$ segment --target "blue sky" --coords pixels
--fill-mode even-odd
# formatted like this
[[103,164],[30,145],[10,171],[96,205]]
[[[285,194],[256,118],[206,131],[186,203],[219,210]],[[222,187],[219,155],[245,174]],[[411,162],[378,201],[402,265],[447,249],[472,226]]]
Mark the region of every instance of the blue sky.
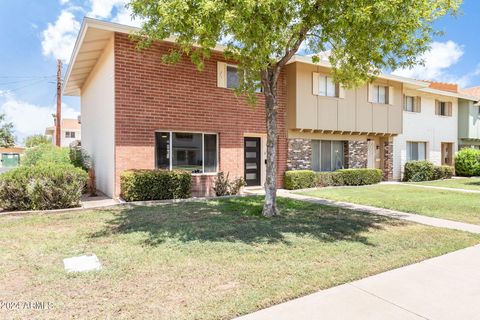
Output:
[[[55,109],[55,89],[56,57],[64,59],[67,64],[83,17],[87,15],[96,18],[128,24],[138,25],[138,22],[131,20],[129,11],[124,8],[124,0],[0,0],[0,113],[5,113],[8,120],[14,123],[18,142],[21,144],[25,136],[36,133],[43,133],[44,129],[53,123],[51,115]],[[425,66],[418,66],[410,70],[396,70],[395,74],[421,79],[432,79],[448,82],[457,82],[463,87],[480,85],[480,44],[477,27],[480,20],[480,0],[464,0],[460,15],[456,17],[445,17],[435,23],[437,28],[445,34],[435,38],[430,51],[425,56]],[[63,117],[74,117],[78,115],[80,102],[78,98],[64,97]]]

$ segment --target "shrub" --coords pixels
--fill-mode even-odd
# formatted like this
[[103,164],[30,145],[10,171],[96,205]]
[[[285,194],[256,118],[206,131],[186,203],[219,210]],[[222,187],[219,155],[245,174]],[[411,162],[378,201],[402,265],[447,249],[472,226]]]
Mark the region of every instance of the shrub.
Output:
[[219,172],[214,182],[214,186],[213,188],[215,192],[216,196],[237,195],[240,193],[242,187],[246,186],[246,183],[243,177],[238,177],[231,182],[230,182],[229,178],[229,174],[225,175],[223,172]]
[[284,187],[289,190],[302,189],[315,187],[316,180],[316,176],[314,171],[308,170],[294,170],[285,172],[284,183]]
[[349,186],[353,186],[368,185],[375,184],[381,182],[383,178],[383,174],[382,170],[378,169],[364,168],[359,169],[343,169],[336,171],[341,174],[343,185]]
[[462,176],[480,176],[480,150],[469,148],[460,150],[455,157],[455,171],[457,175]]
[[446,179],[450,179],[454,175],[455,171],[454,167],[445,165],[441,165],[443,166],[434,166],[434,170],[433,177],[434,180]]
[[426,161],[410,161],[405,164],[404,177],[404,181],[409,181],[413,182],[426,181],[433,180],[434,176],[434,166],[432,162]]
[[42,144],[35,147],[30,148],[26,149],[25,155],[21,162],[25,166],[32,166],[46,164],[57,164],[64,165],[71,164],[69,154],[69,148],[62,148],[48,144]]
[[69,153],[69,157],[71,164],[88,172],[92,167],[92,162],[91,158],[87,152],[80,146],[75,146],[70,148]]
[[316,180],[315,185],[319,187],[336,186],[340,186],[344,184],[342,174],[339,172],[316,172]]
[[162,200],[187,198],[191,197],[192,179],[191,173],[184,171],[173,170],[173,171],[154,169],[156,170],[129,170],[122,173],[120,178],[121,188],[121,195],[124,200],[129,201]]
[[69,208],[79,206],[81,195],[87,179],[87,175],[83,170],[76,168],[71,165],[40,164],[36,166],[30,167],[22,166],[9,171],[0,176],[0,207],[9,210],[41,210]]

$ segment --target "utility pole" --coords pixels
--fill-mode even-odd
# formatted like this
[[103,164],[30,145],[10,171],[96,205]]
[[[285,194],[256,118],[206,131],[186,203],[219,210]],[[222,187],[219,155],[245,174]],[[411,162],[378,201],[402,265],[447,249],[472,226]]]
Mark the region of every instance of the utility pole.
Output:
[[61,146],[61,108],[62,86],[62,62],[59,58],[57,61],[57,100],[56,117],[55,121],[56,129],[55,141],[57,146]]

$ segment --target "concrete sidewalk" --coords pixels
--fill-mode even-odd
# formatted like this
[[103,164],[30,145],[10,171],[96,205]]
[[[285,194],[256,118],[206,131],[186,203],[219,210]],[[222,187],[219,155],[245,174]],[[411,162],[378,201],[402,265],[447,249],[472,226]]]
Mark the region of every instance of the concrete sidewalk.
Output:
[[437,320],[464,319],[472,320],[480,318],[480,245],[476,246],[401,268],[390,271],[326,290],[262,310],[236,319],[239,320],[285,320],[296,319],[321,320],[366,319],[370,320],[399,319],[433,319]]

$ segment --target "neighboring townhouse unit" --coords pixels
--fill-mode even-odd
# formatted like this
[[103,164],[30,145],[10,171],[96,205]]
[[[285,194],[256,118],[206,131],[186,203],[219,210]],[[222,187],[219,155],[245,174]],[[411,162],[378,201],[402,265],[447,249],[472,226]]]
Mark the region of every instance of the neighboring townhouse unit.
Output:
[[[82,145],[92,157],[95,165],[97,188],[109,196],[118,197],[120,192],[120,174],[127,169],[184,169],[193,172],[193,195],[212,195],[212,184],[218,171],[228,172],[231,178],[244,175],[249,186],[262,185],[265,179],[266,132],[263,94],[258,93],[258,106],[254,108],[246,103],[244,98],[235,96],[233,89],[238,81],[235,66],[224,59],[221,47],[217,47],[211,58],[207,60],[203,71],[198,71],[187,57],[174,65],[163,65],[161,57],[174,47],[172,40],[156,42],[149,48],[140,52],[128,35],[138,29],[113,23],[103,22],[86,18],[83,23],[66,76],[64,94],[81,96],[82,136]],[[285,92],[286,80],[283,74],[278,85],[280,106],[278,120],[279,137],[278,144],[278,186],[283,186],[283,174],[286,169]]]
[[413,90],[409,89],[404,89],[403,94],[403,130],[402,134],[394,138],[394,170],[393,177],[396,181],[402,179],[405,163],[412,160],[427,160],[432,162],[437,165],[453,165],[454,155],[458,148],[458,135],[459,129],[458,125],[459,103],[459,98],[468,99],[472,99],[467,96],[458,93],[458,87],[454,84],[437,83],[433,82],[426,88],[422,88]]
[[295,56],[286,67],[287,85],[288,170],[311,169],[315,171],[332,171],[343,168],[378,168],[383,170],[385,180],[391,180],[393,176],[393,138],[402,132],[403,90],[412,90],[429,86],[424,82],[391,75],[380,75],[375,82],[355,89],[349,90],[333,82],[328,63],[313,63],[310,57]]
[[[480,105],[475,103],[469,99],[459,99],[459,115],[458,119],[459,133],[459,149],[468,147],[473,148],[480,149]],[[473,97],[476,101],[480,101],[480,87],[475,87],[462,90],[463,94]]]
[[[77,141],[81,141],[81,126],[78,119],[62,119],[61,126],[61,137],[60,139],[61,147],[68,147],[73,142]],[[56,145],[56,125],[46,128],[45,132],[45,136],[47,136],[51,141],[53,145]]]

